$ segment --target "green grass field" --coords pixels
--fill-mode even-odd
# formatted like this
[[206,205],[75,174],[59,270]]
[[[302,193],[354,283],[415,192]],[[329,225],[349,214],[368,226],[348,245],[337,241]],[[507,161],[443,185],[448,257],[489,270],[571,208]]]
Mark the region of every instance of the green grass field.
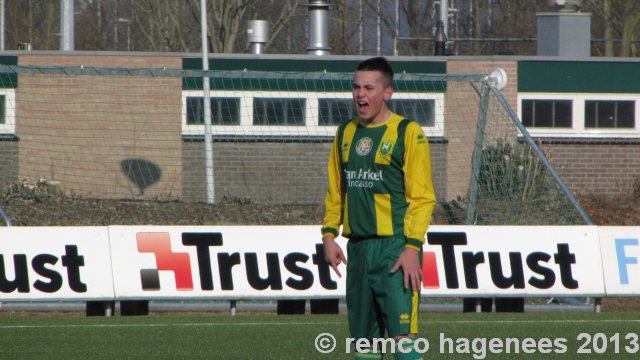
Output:
[[[139,317],[86,317],[79,315],[30,315],[26,313],[0,314],[0,359],[272,359],[352,359],[352,354],[345,354],[345,340],[348,334],[345,315],[306,315],[286,316],[263,313],[254,314],[242,313],[234,317],[224,314],[155,314]],[[568,313],[484,314],[435,313],[421,315],[421,336],[426,336],[430,347],[424,359],[637,359],[640,353],[640,313]],[[526,338],[536,339],[541,348],[532,347],[533,353],[507,353],[503,345],[501,354],[491,354],[489,347],[490,338],[502,339],[517,338],[523,344]],[[331,333],[337,340],[337,346],[331,354],[322,354],[315,349],[314,340],[321,333]],[[567,338],[565,354],[556,354],[553,341]],[[440,336],[451,339],[453,353],[449,353],[448,344],[441,348]],[[583,346],[592,353],[580,354],[577,349]],[[485,338],[486,350],[483,357],[481,338]],[[584,340],[578,338],[580,333],[586,333]],[[550,338],[546,344],[541,338]],[[393,359],[389,353],[384,359]],[[545,355],[542,351],[552,351]]]

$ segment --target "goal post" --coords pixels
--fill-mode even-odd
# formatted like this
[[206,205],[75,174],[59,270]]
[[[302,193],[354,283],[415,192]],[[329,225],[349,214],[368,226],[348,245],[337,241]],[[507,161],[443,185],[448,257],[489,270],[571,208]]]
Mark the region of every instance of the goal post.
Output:
[[[125,216],[117,219],[119,223],[213,224],[235,222],[254,224],[258,220],[244,215],[232,220],[230,208],[269,209],[276,205],[282,214],[257,223],[320,222],[326,185],[326,161],[337,126],[355,115],[351,94],[353,72],[306,71],[145,69],[0,65],[0,155],[1,203],[10,218],[24,214],[11,199],[21,196],[34,200],[30,207],[48,209],[49,200],[58,196],[77,201],[81,207],[91,203],[116,212],[123,208],[116,202],[126,202],[127,206],[153,206],[154,219]],[[433,177],[438,201],[432,224],[485,224],[542,225],[591,223],[588,217],[551,165],[554,154],[538,146],[517,118],[509,102],[485,74],[457,74],[409,72],[397,72],[389,108],[421,125],[430,143]],[[203,78],[209,79],[212,144],[216,204],[207,204],[207,189]],[[228,207],[221,213],[215,209],[222,204]],[[15,223],[31,224],[26,220]]]

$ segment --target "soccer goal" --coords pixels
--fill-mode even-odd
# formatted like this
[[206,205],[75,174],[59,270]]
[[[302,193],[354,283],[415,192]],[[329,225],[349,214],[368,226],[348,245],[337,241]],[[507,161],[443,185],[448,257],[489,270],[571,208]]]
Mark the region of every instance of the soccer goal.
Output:
[[[260,217],[259,223],[320,223],[326,183],[326,161],[337,126],[355,115],[351,95],[353,73],[336,71],[271,71],[244,69],[232,70],[137,69],[0,65],[0,203],[9,218],[26,225],[38,224],[39,214],[53,214],[56,207],[77,206],[85,216],[95,210],[115,216],[104,222],[182,224],[256,223],[256,217],[273,211],[272,217]],[[455,74],[396,71],[395,92],[388,105],[392,110],[421,124],[430,142],[433,175],[438,201],[432,224],[587,224],[591,221],[552,167],[553,155],[535,143],[495,83],[496,78],[485,74]]]

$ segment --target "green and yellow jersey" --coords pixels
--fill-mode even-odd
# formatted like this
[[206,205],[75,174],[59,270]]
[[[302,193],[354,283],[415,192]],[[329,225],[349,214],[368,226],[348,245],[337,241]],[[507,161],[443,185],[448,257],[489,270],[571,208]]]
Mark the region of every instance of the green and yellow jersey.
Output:
[[360,124],[359,117],[338,127],[328,165],[328,188],[325,200],[325,216],[322,233],[337,236],[341,224],[343,228],[343,235],[348,238],[368,238],[404,235],[407,239],[406,246],[420,251],[430,222],[431,214],[436,202],[431,175],[429,144],[425,135],[419,124],[405,119],[397,114],[392,114],[391,118],[382,125],[366,127]]

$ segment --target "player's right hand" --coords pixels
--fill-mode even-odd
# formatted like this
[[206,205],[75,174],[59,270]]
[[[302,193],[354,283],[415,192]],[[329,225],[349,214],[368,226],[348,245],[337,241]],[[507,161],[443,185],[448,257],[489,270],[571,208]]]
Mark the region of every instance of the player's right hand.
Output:
[[341,248],[336,242],[334,237],[329,235],[322,238],[325,260],[339,277],[342,277],[341,273],[338,268],[339,263],[347,264],[347,261]]

